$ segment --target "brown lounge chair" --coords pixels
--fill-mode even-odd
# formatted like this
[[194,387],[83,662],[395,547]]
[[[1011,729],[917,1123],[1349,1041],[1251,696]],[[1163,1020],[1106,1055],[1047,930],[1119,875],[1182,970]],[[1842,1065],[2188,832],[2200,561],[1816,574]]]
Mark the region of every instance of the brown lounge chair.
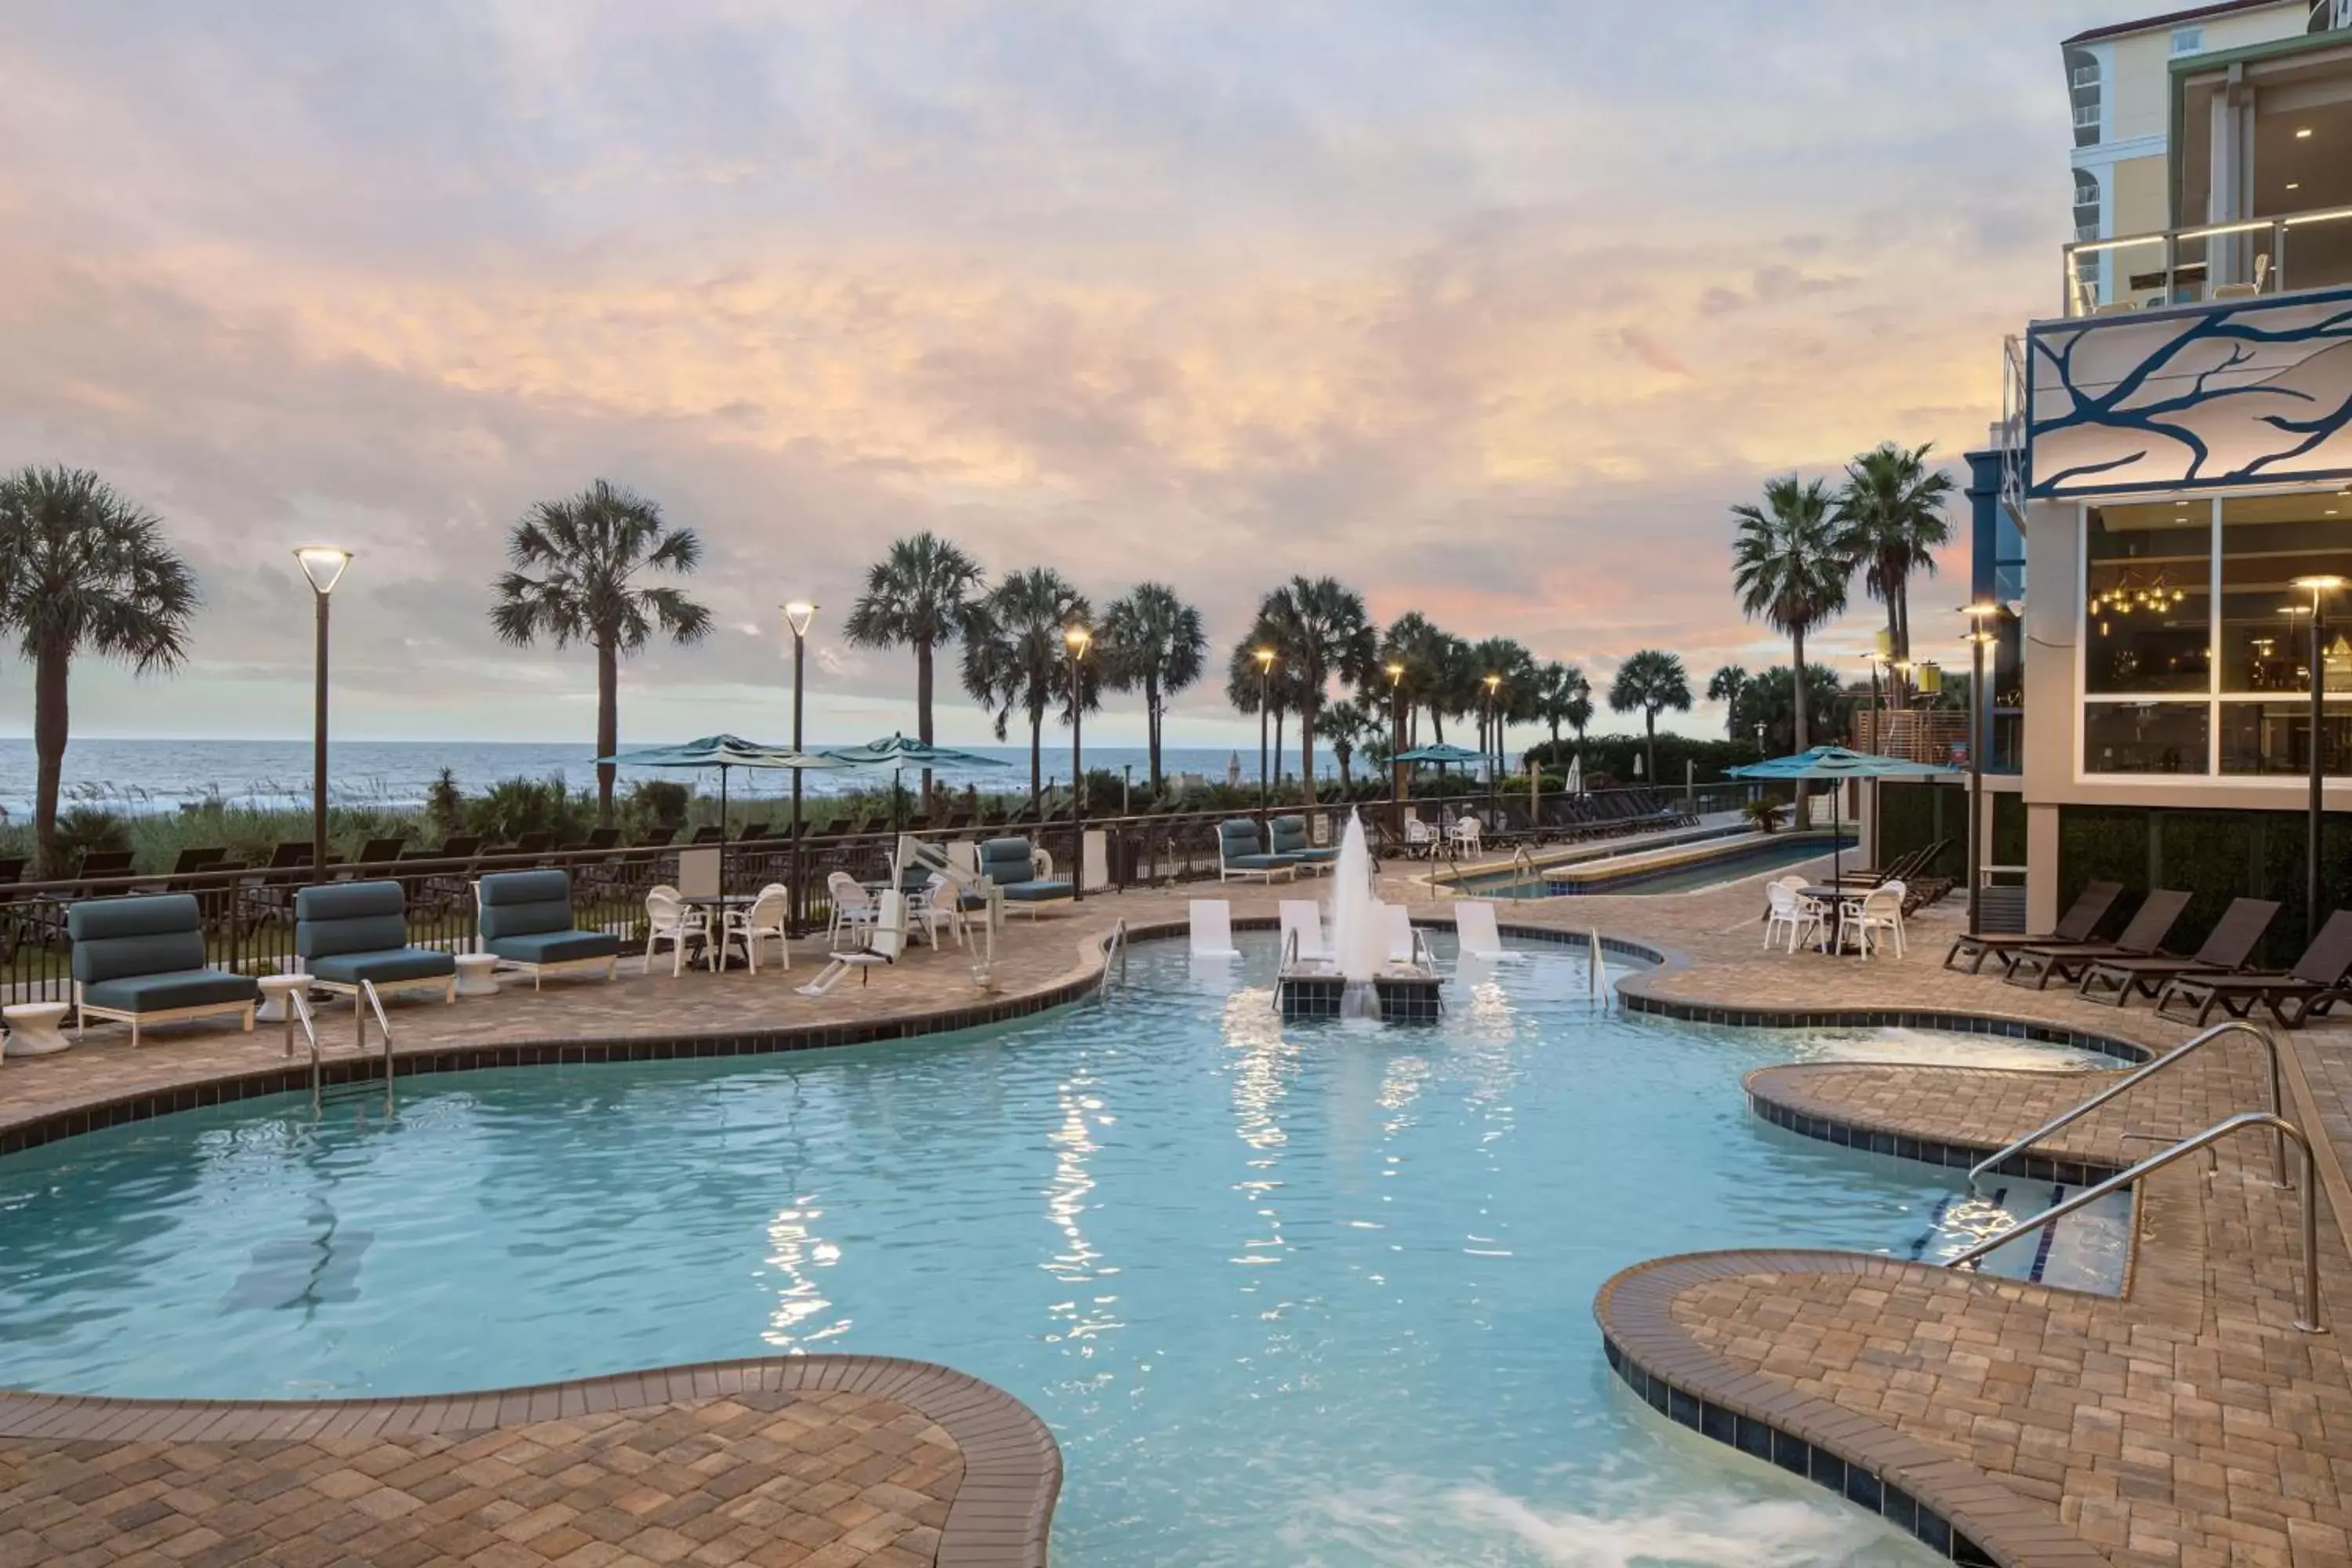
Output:
[[2035,934],[2013,933],[1980,933],[1958,937],[1948,952],[1943,967],[1954,968],[1958,958],[1969,958],[1967,973],[1979,973],[1986,957],[1994,957],[2006,972],[2018,950],[2039,944],[2087,942],[2106,917],[2124,889],[2118,881],[2095,881],[2087,884],[2051,932]]
[[2084,971],[2078,990],[2083,998],[2120,1007],[2137,992],[2153,999],[2159,996],[2168,983],[2181,977],[2220,975],[2242,972],[2280,908],[2277,901],[2242,898],[2233,900],[2193,957],[2185,959],[2165,955],[2145,958],[2115,958],[2097,961]]
[[2257,1005],[2264,1006],[2284,1028],[2298,1028],[2312,1016],[2326,1015],[2336,1003],[2352,998],[2344,982],[2352,970],[2352,911],[2339,910],[2332,914],[2303,954],[2285,974],[2183,975],[2168,984],[2156,1004],[2158,1015],[2181,1018],[2175,1005],[2194,1007],[2193,1023],[2204,1026],[2217,1005],[2232,1018],[2248,1018]]
[[2053,978],[2077,983],[2087,964],[2107,959],[2158,956],[2165,939],[2193,896],[2185,890],[2160,889],[2150,892],[2114,943],[2036,943],[2021,950],[2013,957],[2004,978],[2008,984],[2044,990]]

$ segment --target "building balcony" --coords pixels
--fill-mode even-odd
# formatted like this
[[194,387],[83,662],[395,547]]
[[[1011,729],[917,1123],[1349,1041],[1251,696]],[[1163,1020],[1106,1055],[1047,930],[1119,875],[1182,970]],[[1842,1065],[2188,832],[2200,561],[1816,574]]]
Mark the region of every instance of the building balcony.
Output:
[[2106,238],[2080,238],[2065,247],[2060,319],[2112,315],[2178,306],[2234,301],[2352,286],[2352,205],[2221,224],[2194,226]]
[[1958,766],[1966,763],[1969,717],[1965,710],[1944,709],[1863,709],[1853,714],[1855,750],[1936,766]]

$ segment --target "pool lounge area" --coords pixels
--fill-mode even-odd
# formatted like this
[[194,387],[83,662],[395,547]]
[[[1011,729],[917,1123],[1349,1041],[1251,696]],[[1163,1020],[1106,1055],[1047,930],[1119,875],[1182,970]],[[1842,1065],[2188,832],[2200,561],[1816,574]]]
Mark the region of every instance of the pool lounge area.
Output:
[[[525,1382],[558,1390],[459,1409],[464,1448],[648,1427],[709,1462],[779,1442],[842,1443],[867,1498],[771,1519],[837,1543],[887,1514],[899,1533],[865,1549],[938,1561],[1045,1561],[1059,1563],[1471,1560],[1530,1565],[1668,1542],[1689,1562],[2074,1561],[2012,1550],[2039,1498],[2032,1474],[1955,1491],[1803,1404],[1861,1387],[1835,1315],[1893,1289],[1958,1321],[2022,1289],[2127,1325],[2169,1265],[2149,1239],[2176,1236],[2202,1181],[2150,1184],[2150,1208],[2091,1215],[1970,1277],[1934,1261],[2083,1178],[1971,1186],[1944,1151],[1983,1148],[2168,1037],[2166,1028],[2035,995],[2042,1023],[1989,1016],[1982,986],[1912,961],[1752,960],[1753,911],[1729,889],[1683,900],[1671,944],[1637,896],[1601,900],[1614,996],[1594,1005],[1582,936],[1507,912],[1510,961],[1460,960],[1437,923],[1449,1000],[1439,1027],[1279,1022],[1270,1006],[1271,937],[1244,928],[1239,960],[1206,965],[1183,952],[1181,899],[1129,893],[1028,927],[1003,956],[1009,1016],[961,1030],[970,978],[929,961],[879,979],[895,1037],[854,1045],[855,995],[812,1002],[802,1038],[741,974],[696,984],[698,1037],[649,1027],[679,994],[662,974],[457,1006],[462,1036],[431,1042],[404,1011],[396,1117],[198,1087],[274,1066],[274,1037],[193,1026],[129,1054],[109,1043],[8,1066],[1,1097],[0,1300],[11,1322],[0,1384],[100,1398],[89,1407],[1,1397],[0,1444],[64,1486],[64,1462],[22,1429],[115,1399],[284,1399],[442,1430],[457,1390]],[[967,1534],[989,1559],[953,1552],[955,1423],[850,1389],[802,1386],[878,1355],[866,1381],[928,1398],[911,1364],[945,1363],[982,1400],[1024,1451],[1022,1529]],[[54,1120],[77,1070],[110,1100],[136,1080],[193,1082],[108,1130],[28,1139],[43,1093]],[[2223,1055],[2187,1099],[2063,1145],[2087,1167],[2129,1162],[2116,1140],[2242,1093],[2251,1066]],[[1101,935],[1121,917],[1136,938],[1105,998],[1091,1001]],[[741,1369],[635,1383],[625,1400],[597,1380],[650,1366],[740,1361]],[[644,1498],[629,1536],[694,1523],[677,1497]],[[2250,1190],[2240,1212],[2286,1225],[2289,1207]],[[896,1422],[914,1446],[884,1454],[860,1435]],[[453,1522],[498,1539],[491,1497]],[[1235,918],[1270,926],[1271,898],[1242,893]],[[613,1508],[561,1502],[580,1519],[618,1531]],[[570,1399],[597,1431],[558,1435]],[[1754,1398],[1758,1379],[1786,1381],[1789,1404]],[[2252,1162],[2225,1148],[2223,1181]]]

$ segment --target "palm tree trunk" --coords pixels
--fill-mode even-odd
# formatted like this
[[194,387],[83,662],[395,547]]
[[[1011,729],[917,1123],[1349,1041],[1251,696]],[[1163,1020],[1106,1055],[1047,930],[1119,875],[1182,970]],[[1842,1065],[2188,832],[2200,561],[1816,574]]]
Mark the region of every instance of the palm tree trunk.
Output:
[[1352,796],[1352,782],[1350,766],[1352,747],[1338,746],[1335,750],[1335,758],[1343,801]]
[[[609,756],[617,752],[617,651],[610,638],[602,638],[597,645],[598,711],[597,716],[597,756]],[[613,821],[615,766],[608,763],[597,765],[599,826],[610,826]]]
[[1274,713],[1275,728],[1269,762],[1272,776],[1270,783],[1270,798],[1279,794],[1281,762],[1285,746],[1284,728],[1286,716],[1286,710],[1276,707]]
[[1145,689],[1147,701],[1149,770],[1152,793],[1156,801],[1162,788],[1161,754],[1161,716],[1157,671],[1147,670],[1145,677]]
[[1032,739],[1030,752],[1031,769],[1031,801],[1034,807],[1042,798],[1042,724],[1044,710],[1042,707],[1032,707],[1030,710]]
[[[934,742],[934,650],[930,640],[919,638],[915,643],[918,669],[918,718],[919,740],[927,747]],[[932,771],[927,766],[920,772],[921,810],[930,809],[933,784]]]
[[1903,699],[1904,679],[1893,661],[1906,661],[1908,657],[1900,607],[1901,588],[1890,583],[1885,593],[1889,636],[1890,665],[1886,671],[1890,709],[1908,706]]
[[1645,754],[1648,777],[1645,783],[1654,788],[1658,784],[1654,752],[1654,721],[1656,710],[1645,707]]
[[35,729],[37,764],[35,818],[37,876],[49,877],[62,874],[64,868],[57,861],[56,824],[63,758],[68,740],[68,692],[69,648],[53,640],[43,644],[36,657]]
[[[1792,665],[1793,752],[1800,754],[1809,749],[1803,627],[1800,626],[1792,631]],[[1809,827],[1809,784],[1799,780],[1794,786],[1796,827]]]
[[1429,708],[1433,730],[1433,744],[1444,744],[1444,737],[1443,726],[1443,718],[1436,704],[1433,702]]
[[1314,784],[1314,729],[1316,714],[1313,707],[1302,708],[1301,719],[1302,799],[1310,805],[1315,802]]

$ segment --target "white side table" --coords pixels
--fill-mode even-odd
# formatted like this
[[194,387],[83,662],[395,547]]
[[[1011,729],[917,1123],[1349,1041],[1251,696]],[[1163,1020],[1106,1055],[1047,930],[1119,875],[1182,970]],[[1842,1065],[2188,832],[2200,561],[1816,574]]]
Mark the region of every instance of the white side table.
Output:
[[306,973],[262,975],[257,980],[264,1000],[256,1016],[257,1020],[283,1022],[284,1054],[290,1057],[293,1049],[295,1010],[290,999],[294,994],[307,993],[313,980]]
[[60,1026],[70,1009],[69,1003],[34,1003],[10,1005],[0,1009],[0,1017],[5,1017],[9,1033],[5,1053],[11,1058],[49,1054],[68,1049],[73,1043],[61,1033]]
[[499,960],[497,955],[486,952],[456,954],[457,977],[456,994],[462,997],[497,995],[501,988],[496,977],[496,969]]

